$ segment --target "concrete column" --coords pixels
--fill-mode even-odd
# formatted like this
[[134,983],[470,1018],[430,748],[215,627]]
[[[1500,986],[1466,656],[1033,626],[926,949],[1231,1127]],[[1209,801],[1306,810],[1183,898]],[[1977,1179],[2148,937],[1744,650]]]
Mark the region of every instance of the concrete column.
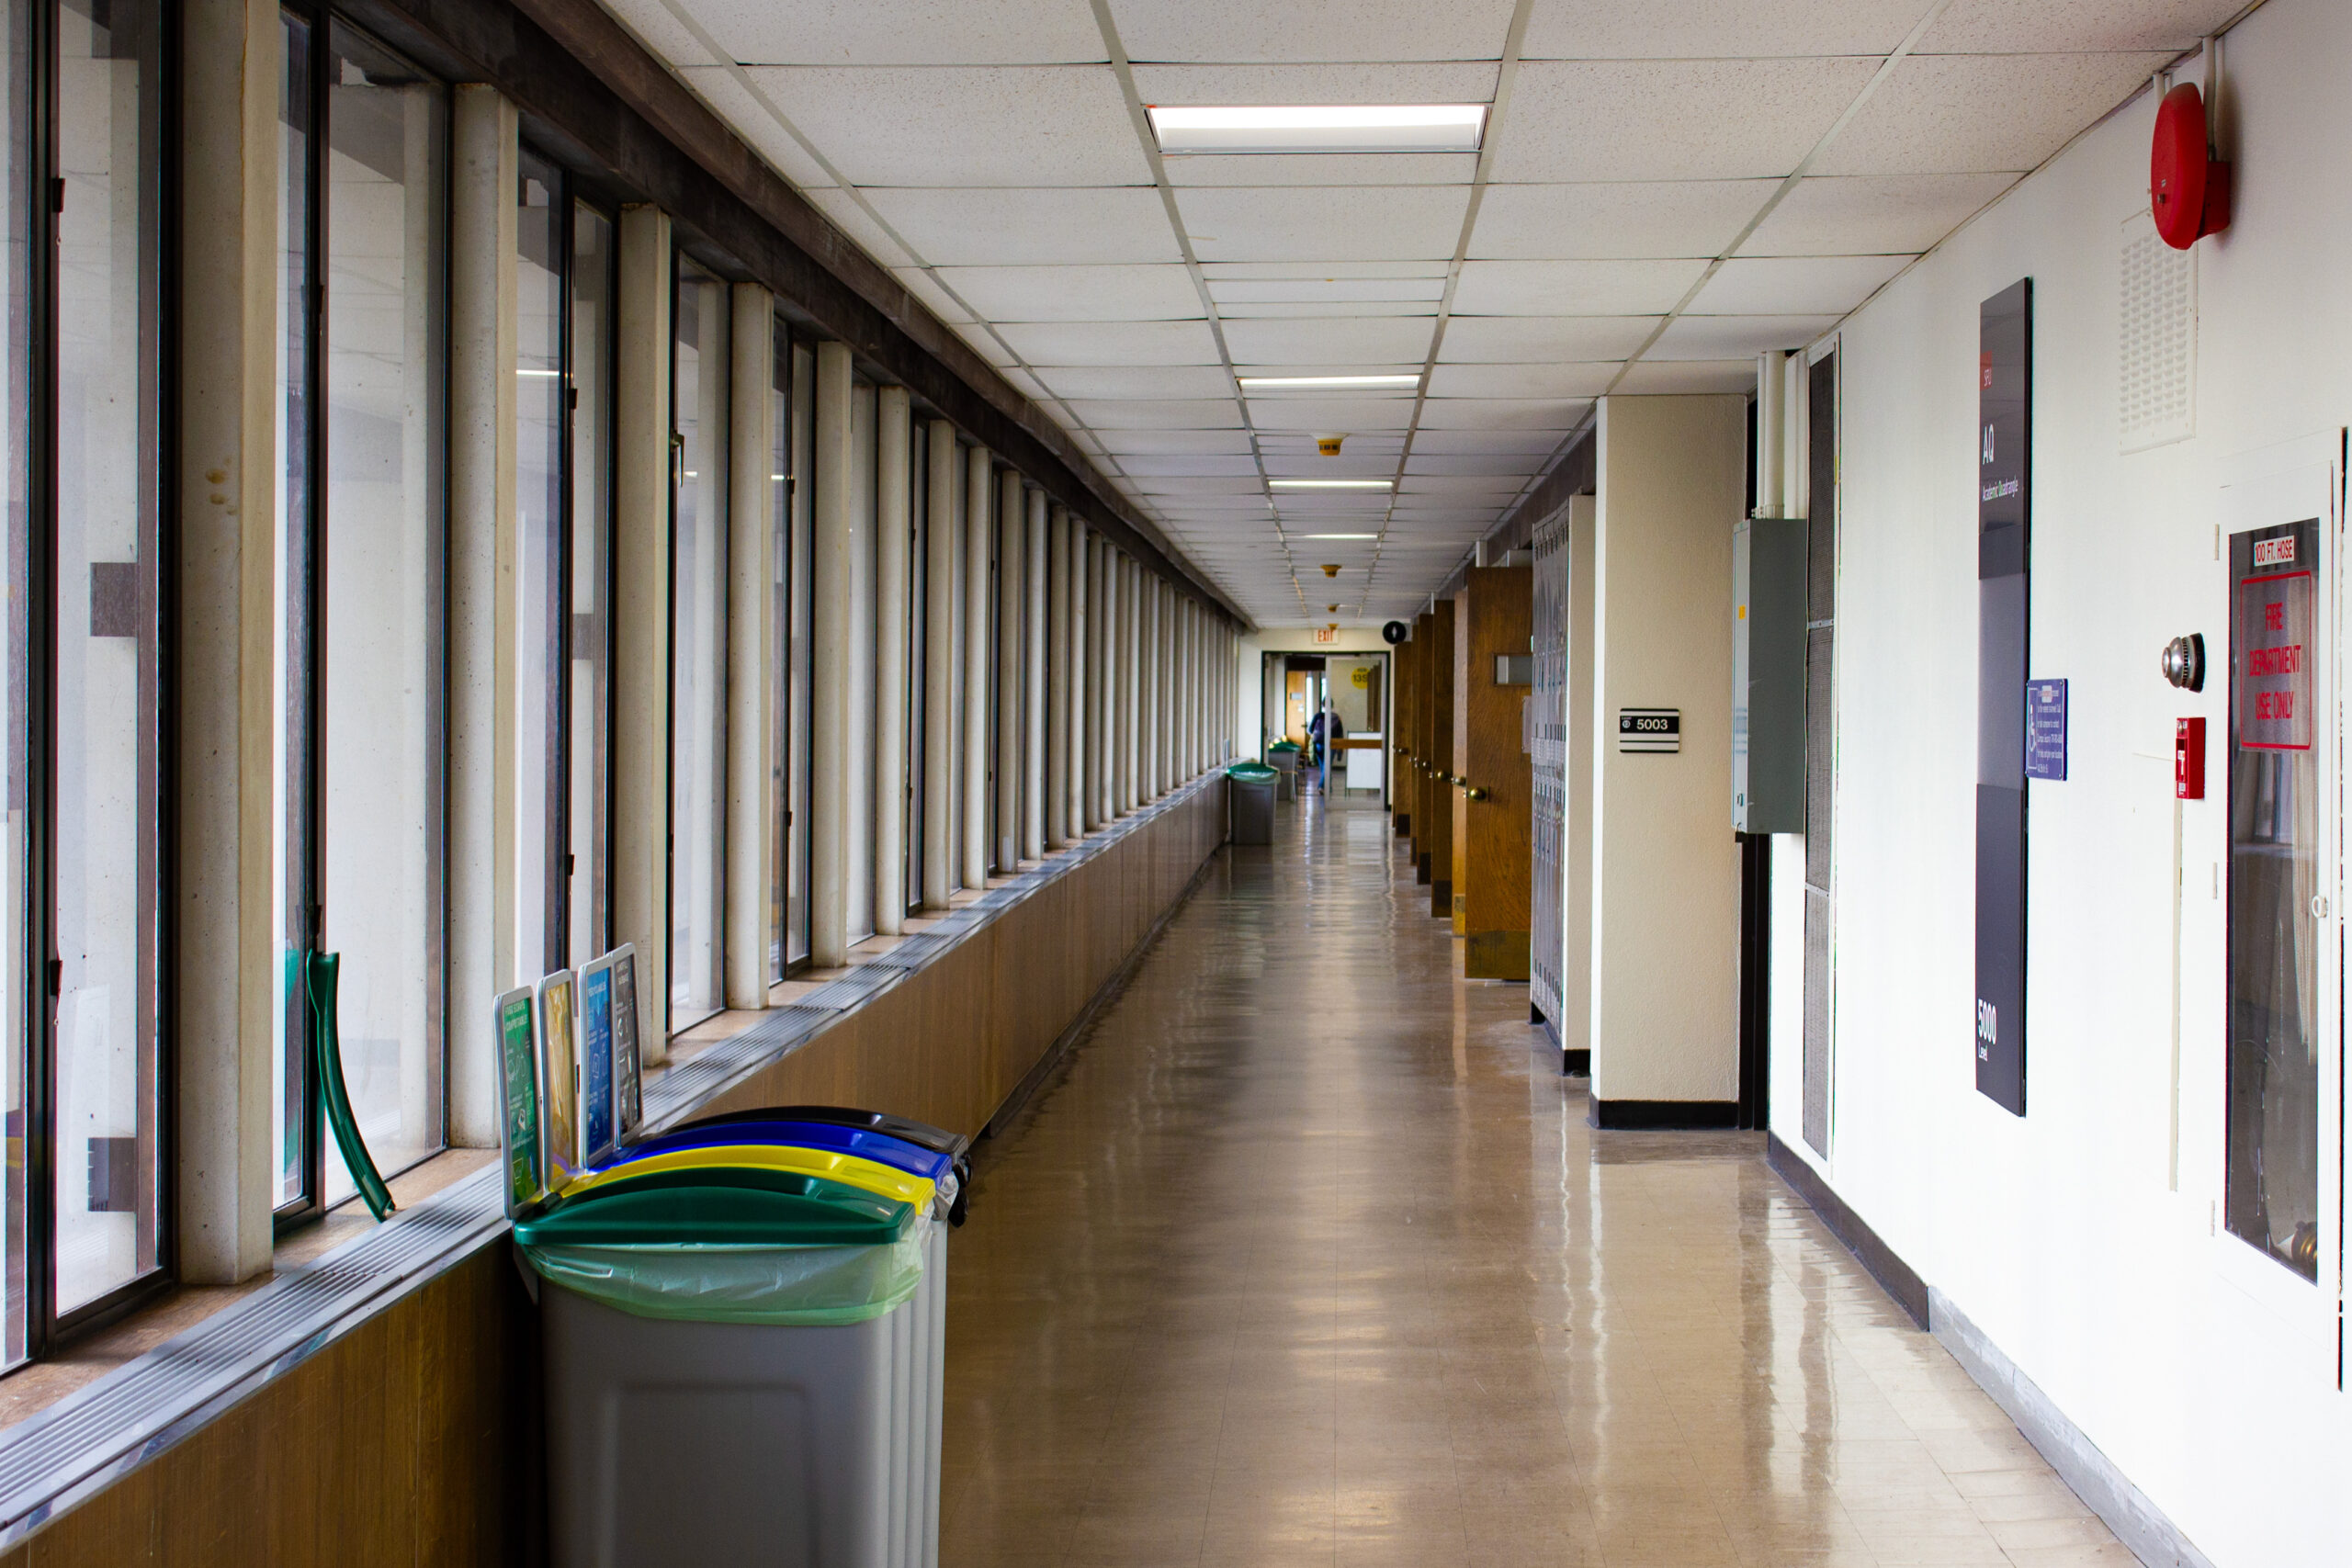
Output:
[[962,883],[975,890],[986,887],[989,852],[989,791],[990,658],[990,550],[995,497],[991,453],[975,446],[967,457],[963,633],[963,680]]
[[498,993],[538,977],[519,976],[516,948],[520,638],[515,369],[518,350],[516,254],[517,110],[491,86],[467,84],[454,92],[450,220],[447,518],[447,787],[448,1140],[455,1146],[495,1146],[502,1137],[492,1036],[466,1023],[490,1015]]
[[958,710],[957,569],[963,538],[962,517],[956,504],[959,461],[953,425],[943,419],[928,423],[925,685],[924,814],[922,893],[925,909],[945,909],[955,886],[952,838],[958,752],[955,743]]
[[1159,625],[1158,695],[1159,707],[1157,782],[1159,793],[1164,794],[1172,789],[1182,773],[1178,764],[1179,715],[1176,619],[1180,599],[1165,579],[1154,579]]
[[1157,578],[1136,566],[1134,572],[1138,611],[1135,621],[1137,643],[1136,719],[1137,753],[1136,781],[1136,805],[1148,804],[1158,796],[1160,706],[1159,700],[1159,604]]
[[668,874],[670,665],[672,232],[668,216],[650,206],[631,206],[621,212],[616,367],[612,660],[613,923],[616,942],[635,944],[641,1053],[649,1065],[666,1060],[668,979]]
[[1057,510],[1057,519],[1069,566],[1069,623],[1065,660],[1068,744],[1065,749],[1065,812],[1059,830],[1066,840],[1076,840],[1085,830],[1084,778],[1089,729],[1086,720],[1088,592],[1087,554],[1083,525],[1075,517]]
[[778,671],[771,665],[775,634],[773,523],[778,500],[772,474],[778,412],[773,389],[775,341],[773,296],[758,284],[736,284],[731,290],[728,462],[727,772],[723,977],[727,1007],[753,1010],[766,1007],[774,909],[775,792],[783,785],[774,771]]
[[1008,468],[999,474],[996,555],[997,564],[995,818],[992,852],[997,866],[1008,874],[1015,869],[1021,853],[1023,713],[1026,686],[1023,671],[1024,638],[1023,631],[1026,503],[1022,476]]
[[865,803],[850,798],[850,726],[865,720],[850,712],[853,570],[858,492],[854,459],[852,352],[846,344],[824,341],[817,345],[811,619],[810,859],[810,952],[813,967],[839,967],[847,958],[850,812],[865,809]]
[[1046,696],[1047,717],[1045,763],[1046,776],[1041,796],[1045,807],[1044,848],[1060,850],[1069,839],[1070,744],[1072,733],[1072,631],[1075,603],[1069,519],[1063,507],[1051,508],[1046,526],[1050,593],[1046,643]]
[[1121,710],[1119,728],[1121,743],[1121,812],[1133,813],[1145,800],[1143,769],[1146,755],[1142,737],[1144,711],[1143,656],[1144,652],[1142,575],[1138,563],[1129,557],[1121,556]]
[[[1603,398],[1599,409],[1592,618],[1590,1028],[1592,1097],[1603,1127],[1612,1102],[1695,1102],[1701,1120],[1722,1117],[1737,1097],[1736,964],[1740,916],[1740,851],[1724,826],[1724,782],[1730,773],[1732,634],[1721,609],[1731,588],[1731,536],[1746,503],[1746,400],[1736,395]],[[1670,706],[1682,712],[1682,750],[1672,756],[1622,754],[1614,743],[1615,712],[1624,706]]]
[[903,386],[882,386],[876,390],[876,570],[875,735],[873,854],[874,922],[876,934],[894,935],[902,932],[906,902],[906,828],[910,804],[908,784],[910,614],[912,468],[910,393]]
[[1045,855],[1047,818],[1047,750],[1048,534],[1047,503],[1041,491],[1029,493],[1024,536],[1023,615],[1022,618],[1023,651],[1022,856],[1032,861]]
[[1080,834],[1096,830],[1104,819],[1104,634],[1111,616],[1103,582],[1104,550],[1099,538],[1081,527],[1077,539],[1083,558],[1086,604],[1080,699],[1082,704],[1080,769],[1077,825]]
[[187,226],[181,240],[182,289],[203,305],[179,321],[179,546],[176,904],[175,1080],[176,1242],[179,1276],[188,1283],[236,1283],[271,1267],[275,1190],[272,1020],[283,975],[272,928],[277,448],[275,391],[277,365],[279,7],[261,0],[189,0],[182,14],[183,134],[178,148],[184,193],[206,221]]
[[1104,582],[1108,612],[1103,655],[1106,687],[1103,711],[1105,738],[1103,816],[1106,823],[1126,814],[1129,808],[1126,760],[1129,755],[1127,629],[1130,612],[1125,556],[1114,547],[1105,545]]
[[1196,607],[1189,598],[1180,600],[1178,623],[1179,649],[1180,781],[1190,779],[1201,770],[1197,753],[1197,687]]

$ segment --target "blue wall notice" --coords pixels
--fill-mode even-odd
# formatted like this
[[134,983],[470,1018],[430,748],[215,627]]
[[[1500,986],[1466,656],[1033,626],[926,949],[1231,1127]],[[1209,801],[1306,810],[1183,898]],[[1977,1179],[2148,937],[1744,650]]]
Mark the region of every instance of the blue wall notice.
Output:
[[2030,779],[2062,781],[2067,778],[2067,682],[2064,679],[2030,682],[2027,688],[2026,776]]

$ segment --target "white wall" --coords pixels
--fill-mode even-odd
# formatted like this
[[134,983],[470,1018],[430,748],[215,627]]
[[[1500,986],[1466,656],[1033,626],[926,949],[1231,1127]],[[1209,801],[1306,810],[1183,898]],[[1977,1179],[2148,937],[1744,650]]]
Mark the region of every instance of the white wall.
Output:
[[[2233,230],[2201,245],[2195,435],[2135,457],[2118,454],[2121,221],[2144,201],[2153,99],[2137,100],[1885,290],[1843,328],[1835,920],[1837,1039],[1830,1182],[1894,1249],[1978,1325],[2198,1547],[2222,1567],[2346,1562],[2352,1421],[2337,1384],[2340,1229],[2327,1228],[2316,1289],[2216,1231],[2223,1158],[2222,906],[2211,890],[2225,848],[2226,664],[2200,696],[2172,690],[2155,671],[2162,643],[2192,629],[2226,649],[2226,566],[2216,558],[2216,529],[2242,526],[2222,487],[2253,450],[2315,433],[2329,450],[2352,413],[2351,124],[2337,88],[2352,53],[2352,10],[2333,0],[2274,0],[2232,33],[2226,52],[2239,198]],[[2013,1118],[1973,1089],[1973,797],[1975,737],[1975,380],[1978,301],[2029,274],[2036,288],[2032,675],[2070,680],[2070,778],[2030,786],[2028,1116]],[[2182,807],[2181,968],[2173,970],[2175,810],[2168,766],[2173,718],[2209,717],[2209,799]],[[1777,1072],[1775,1129],[1801,1155],[1800,1104]],[[1776,986],[1794,978],[1798,921],[1776,919]],[[2180,1027],[2178,1190],[2171,1189],[2175,997]],[[2324,1190],[2341,1194],[2335,1137]],[[1798,1040],[1775,1031],[1782,1067]]]

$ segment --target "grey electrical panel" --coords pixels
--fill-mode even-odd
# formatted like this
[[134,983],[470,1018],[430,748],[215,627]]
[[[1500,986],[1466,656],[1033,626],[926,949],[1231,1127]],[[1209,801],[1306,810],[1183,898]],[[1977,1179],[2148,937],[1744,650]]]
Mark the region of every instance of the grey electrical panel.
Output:
[[1807,525],[1804,519],[1756,518],[1738,525],[1734,536],[1734,661],[1732,799],[1734,829],[1748,833],[1794,833],[1805,830],[1805,702]]

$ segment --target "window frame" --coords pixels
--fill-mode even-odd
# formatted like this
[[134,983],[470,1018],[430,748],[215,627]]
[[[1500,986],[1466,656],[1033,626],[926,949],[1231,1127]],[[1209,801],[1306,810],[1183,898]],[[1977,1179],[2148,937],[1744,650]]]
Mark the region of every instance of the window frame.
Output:
[[[437,373],[441,378],[436,471],[431,474],[433,521],[428,669],[435,704],[428,749],[435,771],[429,788],[433,931],[425,946],[436,970],[425,976],[433,1011],[430,1075],[438,1106],[438,1141],[420,1156],[379,1173],[389,1180],[449,1148],[448,869],[447,864],[449,548],[447,468],[450,428],[451,269],[448,264],[456,189],[454,157],[454,85],[333,5],[306,0],[278,0],[279,19],[297,18],[308,28],[309,99],[304,106],[306,300],[286,313],[301,320],[306,345],[303,396],[310,416],[301,435],[310,481],[302,499],[308,546],[300,592],[308,621],[302,669],[307,730],[304,758],[302,898],[294,923],[303,952],[321,948],[324,924],[327,644],[326,565],[333,541],[328,456],[332,304],[329,159],[333,152],[331,97],[318,62],[331,56],[334,28],[345,28],[440,86],[446,96],[440,181]],[[352,1201],[350,1196],[325,1202],[326,1139],[321,1089],[309,1052],[301,1052],[299,1125],[303,1141],[301,1196],[272,1207],[273,1235],[281,1238]]]

